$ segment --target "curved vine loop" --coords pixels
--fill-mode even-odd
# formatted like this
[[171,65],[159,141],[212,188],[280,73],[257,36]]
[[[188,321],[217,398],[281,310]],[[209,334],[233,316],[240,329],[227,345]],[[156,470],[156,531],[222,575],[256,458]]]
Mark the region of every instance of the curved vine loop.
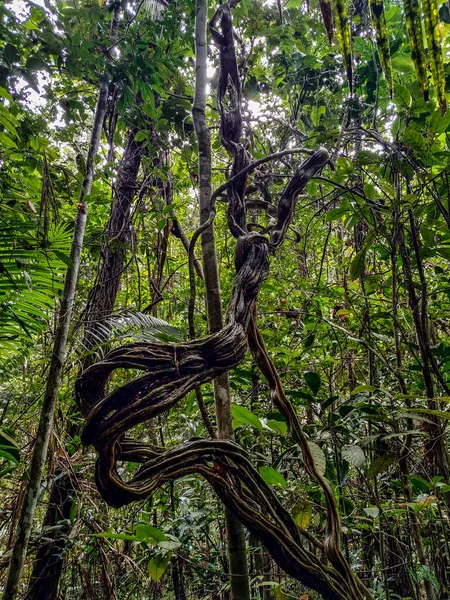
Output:
[[[265,546],[277,564],[290,575],[321,594],[327,600],[361,600],[371,596],[351,570],[340,551],[340,524],[335,499],[328,481],[317,472],[308,444],[295,411],[285,395],[278,375],[265,347],[255,319],[257,296],[269,266],[269,251],[282,245],[293,214],[296,198],[310,180],[329,160],[329,154],[322,149],[315,152],[299,167],[280,198],[277,222],[269,238],[247,230],[244,199],[249,155],[240,141],[242,125],[240,109],[241,89],[235,55],[230,7],[227,3],[220,6],[211,24],[214,39],[220,50],[221,68],[218,102],[221,119],[221,135],[224,145],[233,156],[232,185],[228,186],[228,221],[231,233],[237,238],[235,258],[236,272],[225,327],[213,335],[181,344],[132,343],[110,352],[104,360],[93,365],[83,372],[76,384],[76,391],[86,419],[81,441],[86,445],[93,445],[98,453],[96,465],[96,484],[103,498],[112,506],[119,507],[149,496],[166,483],[194,473],[203,475],[222,501]],[[252,464],[248,453],[235,442],[215,439],[196,439],[169,450],[155,447],[133,439],[129,433],[134,427],[167,411],[193,389],[238,365],[246,354],[249,345],[258,366],[267,379],[273,401],[285,418],[291,434],[300,446],[306,470],[320,485],[325,495],[330,532],[323,544],[297,525]],[[142,370],[142,375],[109,393],[106,387],[115,369]],[[126,461],[140,464],[128,481],[123,478],[118,463]],[[213,28],[220,23],[221,33]],[[225,94],[229,97],[225,108]],[[210,219],[214,219],[213,206]]]

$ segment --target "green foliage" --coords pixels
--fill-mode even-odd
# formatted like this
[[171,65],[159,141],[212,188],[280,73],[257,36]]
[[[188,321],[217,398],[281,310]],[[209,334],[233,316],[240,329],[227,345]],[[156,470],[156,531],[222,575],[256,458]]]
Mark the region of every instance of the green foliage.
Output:
[[[442,115],[446,93],[443,74],[448,76],[448,7],[418,3],[373,2],[371,8],[377,43],[375,48],[368,15],[352,5],[333,3],[340,57],[330,45],[332,26],[327,2],[298,2],[276,3],[242,0],[233,11],[244,73],[245,143],[254,160],[290,147],[327,148],[334,159],[299,198],[285,246],[270,257],[271,269],[261,291],[257,319],[267,347],[307,437],[314,462],[337,498],[352,569],[368,578],[375,598],[402,597],[397,580],[412,582],[413,594],[425,595],[425,581],[449,594],[446,522],[449,483],[434,461],[433,426],[448,444],[450,367],[449,214],[450,114]],[[223,512],[205,482],[188,474],[181,482],[168,483],[134,511],[108,509],[94,493],[92,455],[82,453],[72,387],[81,361],[90,352],[100,359],[115,346],[134,340],[187,341],[187,308],[190,297],[186,252],[181,240],[172,233],[174,215],[189,239],[197,226],[197,154],[191,114],[195,71],[193,49],[194,2],[172,3],[158,21],[149,18],[142,7],[135,18],[130,8],[122,24],[111,71],[110,103],[89,206],[87,232],[66,371],[60,393],[47,480],[51,482],[68,463],[82,483],[72,508],[61,594],[70,599],[88,596],[85,570],[95,597],[105,598],[103,567],[115,577],[118,598],[141,598],[143,593],[173,600],[172,567],[181,561],[189,597],[210,599],[226,592]],[[0,328],[1,386],[0,474],[2,478],[3,532],[9,528],[27,471],[54,330],[54,320],[67,268],[74,214],[85,167],[85,157],[100,78],[105,69],[112,6],[98,2],[54,3],[41,7],[27,2],[21,17],[7,5],[0,5]],[[293,444],[285,422],[273,406],[265,379],[257,374],[250,354],[230,375],[235,438],[301,528],[322,541],[327,531],[325,498],[307,474],[298,448]],[[83,313],[104,252],[113,187],[130,126],[144,150],[128,243],[108,242],[126,257],[114,315],[98,326],[97,348],[82,348]],[[267,232],[274,214],[263,210],[261,200],[275,205],[301,159],[294,153],[260,167],[248,180],[249,219],[256,231]],[[133,435],[146,442],[171,447],[208,433],[193,392],[164,418],[139,425]],[[228,302],[234,275],[234,245],[228,233],[224,202],[218,200],[215,231],[223,305]],[[206,115],[212,136],[214,189],[224,182],[230,164],[218,137],[214,96],[217,55],[210,49],[211,93]],[[308,592],[282,573],[281,584],[254,570],[254,590],[266,587],[279,596],[298,597]],[[428,359],[433,385],[433,397],[426,390],[416,315],[425,312],[429,335]],[[194,312],[197,337],[207,335],[204,283],[198,278]],[[422,569],[411,531],[411,510],[416,517],[427,564]],[[215,426],[212,385],[202,389],[205,408]],[[50,488],[44,487],[37,520],[42,521]],[[408,475],[403,477],[399,460],[407,448]],[[131,476],[140,466],[133,463],[119,467]],[[350,99],[343,71],[354,84]],[[249,540],[254,565],[257,540]],[[111,384],[111,391],[124,374],[118,372]],[[419,308],[413,308],[411,290],[415,291]],[[398,247],[403,235],[406,253]]]

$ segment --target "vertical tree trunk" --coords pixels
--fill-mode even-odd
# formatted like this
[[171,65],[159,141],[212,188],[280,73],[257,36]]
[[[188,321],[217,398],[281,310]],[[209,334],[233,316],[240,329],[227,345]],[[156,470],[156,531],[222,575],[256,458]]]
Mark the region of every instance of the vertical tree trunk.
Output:
[[187,600],[184,584],[183,569],[183,563],[179,557],[174,557],[171,562],[172,570],[172,578],[175,600]]
[[[17,595],[26,555],[34,515],[36,508],[51,433],[56,402],[64,365],[69,328],[72,315],[87,216],[87,205],[84,201],[91,191],[94,174],[94,163],[98,150],[104,118],[106,113],[109,85],[109,76],[105,73],[99,92],[90,142],[84,179],[81,188],[75,223],[70,255],[71,266],[67,270],[62,298],[56,326],[55,337],[51,361],[30,470],[29,480],[16,532],[3,600],[14,600]],[[114,13],[111,29],[113,38],[117,28],[118,8]]]
[[[420,300],[417,296],[413,278],[409,251],[406,245],[403,226],[398,229],[398,242],[408,297],[408,303],[412,314],[421,361],[421,366],[424,383],[424,389],[428,402],[428,407],[432,410],[438,410],[439,406],[435,399],[434,385],[430,363],[432,355],[429,337],[428,320],[427,293],[426,282],[423,275],[415,222],[410,211],[411,234],[420,277],[421,289]],[[434,463],[434,474],[443,476],[448,483],[450,475],[448,454],[441,426],[438,422],[438,418],[431,414],[427,418],[434,423],[425,424],[430,437],[426,445],[426,458]],[[445,493],[444,498],[448,507],[450,507],[450,493]]]
[[[210,216],[212,187],[211,162],[211,141],[206,119],[207,49],[206,27],[207,23],[207,0],[197,0],[195,32],[196,68],[195,94],[193,108],[193,120],[198,142],[200,224],[204,223]],[[232,600],[250,600],[250,591],[244,526],[226,509],[225,514],[227,534],[227,540]],[[206,302],[209,332],[212,333],[221,329],[223,325],[221,294],[213,224],[201,236],[202,255],[206,294]],[[223,439],[233,439],[230,393],[228,373],[225,373],[214,380],[214,391],[218,436]]]
[[[125,264],[126,249],[130,241],[131,219],[131,207],[136,191],[136,183],[142,156],[142,142],[135,142],[135,136],[138,129],[131,127],[127,134],[127,140],[122,159],[118,168],[116,182],[113,188],[113,200],[109,219],[105,229],[106,239],[102,249],[101,262],[94,285],[90,291],[84,316],[85,328],[83,343],[85,347],[90,348],[98,343],[96,334],[99,324],[112,314]],[[93,357],[89,355],[83,360],[82,369],[86,368],[92,363]]]

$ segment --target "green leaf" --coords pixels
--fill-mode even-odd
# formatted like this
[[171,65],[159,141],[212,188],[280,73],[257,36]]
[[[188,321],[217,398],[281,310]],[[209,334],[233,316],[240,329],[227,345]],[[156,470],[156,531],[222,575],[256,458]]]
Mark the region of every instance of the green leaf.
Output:
[[72,268],[73,264],[69,256],[66,255],[62,252],[58,250],[54,249],[53,248],[53,252],[58,259],[60,260],[70,268]]
[[342,458],[352,465],[356,467],[363,467],[366,461],[365,456],[363,450],[359,446],[355,445],[347,445],[342,447]]
[[141,130],[136,133],[135,138],[134,138],[136,142],[144,141],[144,140],[148,139],[148,132]]
[[427,409],[413,408],[415,409],[410,409],[412,410],[416,413],[418,413],[428,415],[433,415],[440,418],[447,420],[450,420],[450,412],[443,411],[437,410]]
[[424,152],[425,146],[425,142],[423,137],[421,133],[417,130],[412,127],[409,127],[405,130],[403,139],[406,144],[412,149],[420,153]]
[[12,454],[14,458],[18,463],[20,460],[20,449],[18,445],[14,439],[11,435],[10,432],[4,429],[0,429],[0,447],[7,450],[11,454]]
[[265,466],[259,468],[259,472],[264,481],[269,485],[274,485],[282,487],[284,490],[287,486],[287,481],[281,473],[275,469],[271,467],[263,467]]
[[429,126],[430,130],[437,134],[445,132],[448,128],[450,124],[450,111],[447,111],[445,115],[442,115],[441,110],[439,109],[432,113],[429,119]]
[[3,55],[5,59],[8,63],[18,62],[20,59],[20,55],[17,49],[13,44],[7,43],[3,51]]
[[321,379],[319,374],[315,372],[310,371],[306,371],[303,375],[307,385],[311,390],[315,397],[316,396],[320,388],[321,384]]
[[1,457],[10,461],[17,465],[19,464],[19,461],[12,452],[11,454],[11,449],[12,451],[16,450],[12,447],[8,446],[0,445],[0,457]]
[[312,503],[306,500],[297,503],[294,507],[292,511],[293,518],[296,524],[302,529],[306,529],[311,520],[312,514]]
[[410,56],[405,54],[406,55],[397,55],[391,58],[391,63],[393,70],[399,73],[404,74],[409,74],[414,72],[414,64]]
[[10,148],[17,148],[17,145],[15,141],[8,136],[3,132],[0,132],[0,146],[2,145],[7,147]]
[[352,261],[350,265],[350,269],[349,271],[351,280],[353,281],[359,278],[363,272],[365,267],[365,261],[367,250],[365,247],[356,254]]
[[181,541],[179,540],[173,539],[175,540],[167,540],[159,542],[158,543],[158,547],[162,548],[162,549],[171,551],[176,550],[182,545]]
[[287,431],[288,428],[286,423],[282,421],[278,421],[273,419],[267,421],[266,425],[273,431],[283,436],[286,435]]
[[316,469],[319,474],[323,476],[326,470],[326,458],[324,453],[322,449],[316,443],[312,442],[308,442],[308,444],[313,460]]
[[363,165],[380,164],[383,160],[383,155],[379,153],[364,150],[362,151],[358,151],[355,156],[355,160],[357,161],[359,165]]
[[157,528],[149,525],[143,524],[139,524],[136,526],[135,533],[136,537],[141,541],[155,544],[161,542],[166,541],[167,538],[163,532]]
[[135,542],[141,541],[136,536],[128,534],[119,534],[111,532],[102,532],[100,533],[90,534],[94,537],[99,537],[109,539],[125,540],[132,541],[137,541]]
[[165,572],[170,561],[172,553],[170,552],[164,555],[158,555],[152,558],[149,563],[148,568],[149,574],[152,580],[155,582],[159,581]]
[[373,460],[368,469],[367,473],[368,477],[374,477],[379,474],[387,471],[390,466],[396,462],[396,457],[392,455],[387,454],[376,458]]
[[375,391],[376,389],[376,387],[369,385],[358,385],[360,386],[356,386],[351,392],[351,395],[355,395],[359,393]]
[[375,519],[379,516],[379,512],[380,512],[378,507],[366,507],[365,506],[364,511],[368,517]]
[[157,110],[148,104],[144,104],[142,107],[143,112],[153,120],[157,120],[158,116],[159,116]]
[[262,430],[263,428],[262,424],[259,418],[250,410],[243,406],[233,403],[231,408],[234,421],[239,425],[249,425],[257,429]]
[[439,11],[439,17],[441,21],[445,23],[450,24],[450,9],[447,2],[446,2],[440,6]]
[[408,109],[412,106],[412,98],[410,93],[406,87],[400,84],[394,84],[394,95],[393,99],[395,103],[399,108]]
[[26,68],[29,70],[33,71],[42,69],[46,66],[45,63],[42,59],[37,56],[32,56],[27,59],[26,64]]
[[0,115],[0,124],[1,124],[15,137],[17,137],[17,131],[15,127],[11,122],[5,115],[1,114]]
[[0,87],[0,97],[4,98],[11,102],[13,102],[13,99],[11,95],[8,91],[8,90],[2,87]]

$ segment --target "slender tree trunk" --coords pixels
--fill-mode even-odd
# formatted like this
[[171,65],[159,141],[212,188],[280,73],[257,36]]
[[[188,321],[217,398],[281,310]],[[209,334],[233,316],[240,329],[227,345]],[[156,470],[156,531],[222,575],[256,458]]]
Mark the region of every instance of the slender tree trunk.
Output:
[[39,493],[51,433],[56,402],[65,360],[66,348],[77,283],[87,215],[87,206],[83,199],[91,192],[94,173],[94,162],[99,146],[103,122],[107,104],[109,77],[104,77],[99,93],[86,166],[86,172],[81,189],[70,254],[71,265],[67,270],[64,289],[59,312],[51,361],[30,470],[29,480],[16,533],[3,600],[14,600],[17,596]]
[[[195,32],[196,60],[196,79],[193,112],[193,120],[198,142],[200,225],[209,219],[211,207],[212,181],[211,168],[211,141],[205,113],[206,106],[207,62],[207,37],[206,33],[207,17],[207,0],[197,0]],[[229,511],[225,510],[231,590],[232,600],[250,600],[250,591],[244,527]],[[203,266],[205,282],[208,325],[210,333],[220,330],[223,324],[221,294],[215,243],[214,229],[212,225],[201,236]],[[228,374],[225,373],[214,380],[214,390],[218,436],[223,439],[233,439],[230,392]]]

